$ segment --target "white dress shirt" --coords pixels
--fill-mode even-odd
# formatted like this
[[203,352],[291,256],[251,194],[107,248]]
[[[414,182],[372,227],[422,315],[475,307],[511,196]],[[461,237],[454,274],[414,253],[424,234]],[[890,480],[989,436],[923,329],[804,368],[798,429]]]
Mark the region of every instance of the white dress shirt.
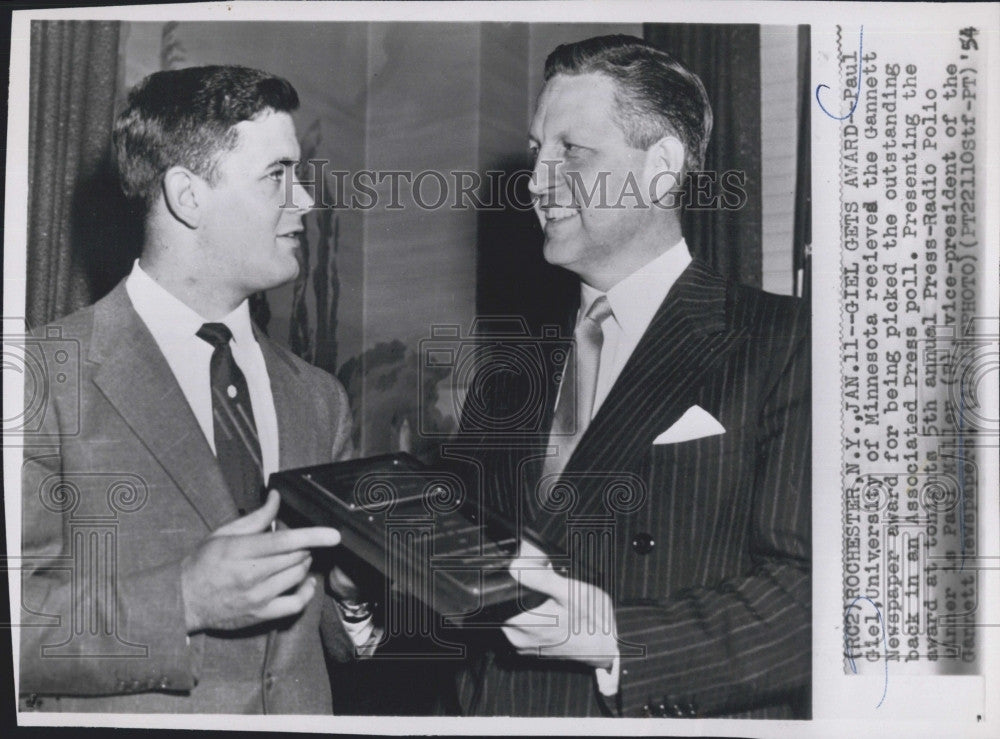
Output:
[[[662,254],[616,284],[604,293],[589,285],[581,282],[581,298],[578,322],[602,294],[606,296],[613,313],[602,324],[603,340],[591,419],[595,416],[673,285],[692,260],[688,247],[683,239]],[[596,668],[595,673],[599,691],[605,696],[612,696],[619,692],[620,674],[620,656],[615,656],[611,669]]]
[[[215,454],[214,425],[211,393],[210,362],[215,347],[197,336],[197,332],[206,320],[164,288],[145,272],[136,261],[126,281],[125,288],[134,308],[149,330],[172,371],[210,446]],[[234,360],[245,376],[261,450],[263,480],[279,469],[279,438],[276,412],[268,373],[262,352],[253,332],[250,320],[248,301],[244,300],[235,310],[216,322],[224,323],[233,335],[230,345]],[[373,622],[370,618],[359,623],[344,622],[345,629],[357,646],[362,647],[373,641]]]
[[586,313],[597,298],[605,294],[613,314],[602,323],[603,340],[591,420],[596,414],[674,283],[692,260],[686,243],[682,238],[677,244],[613,286],[606,294],[581,282],[581,304],[578,319]]
[[[124,286],[136,311],[148,328],[171,369],[211,448],[215,452],[214,425],[211,393],[210,362],[214,350],[213,346],[196,335],[201,326],[208,321],[165,289],[144,271],[137,260]],[[224,323],[234,335],[230,345],[234,360],[246,378],[262,456],[262,473],[264,481],[279,468],[279,442],[276,412],[268,374],[262,352],[253,334],[250,319],[248,301],[244,301],[227,316],[213,322]]]

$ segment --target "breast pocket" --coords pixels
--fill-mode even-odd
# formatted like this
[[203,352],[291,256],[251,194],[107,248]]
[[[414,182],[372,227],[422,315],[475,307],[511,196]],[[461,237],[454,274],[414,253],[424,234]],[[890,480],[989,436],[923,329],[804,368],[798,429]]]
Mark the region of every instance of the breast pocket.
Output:
[[744,426],[727,430],[723,433],[676,443],[651,445],[651,474],[653,478],[681,471],[691,474],[699,470],[710,472],[716,472],[732,463],[734,459],[752,455],[752,427]]
[[623,542],[622,595],[626,601],[639,602],[662,599],[675,591],[715,581],[736,562],[748,528],[751,495],[748,488],[754,476],[753,427],[729,429],[726,433],[677,443],[650,446],[647,473],[649,506],[627,521],[621,532]]

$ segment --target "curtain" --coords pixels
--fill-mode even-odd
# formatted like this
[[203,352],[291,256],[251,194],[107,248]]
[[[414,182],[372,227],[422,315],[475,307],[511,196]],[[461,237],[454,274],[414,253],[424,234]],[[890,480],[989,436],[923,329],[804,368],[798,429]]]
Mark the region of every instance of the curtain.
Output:
[[678,58],[701,79],[707,91],[714,115],[714,124],[706,155],[705,170],[719,175],[730,170],[744,171],[746,178],[744,187],[747,197],[745,205],[737,210],[710,209],[697,211],[686,208],[682,218],[684,235],[693,255],[701,258],[723,275],[740,282],[757,287],[761,286],[762,238],[760,111],[760,33],[757,25],[671,24],[645,24],[643,33],[648,42]]
[[129,236],[119,226],[124,199],[116,200],[117,187],[110,168],[109,145],[118,83],[120,22],[34,21],[31,26],[30,73],[27,279],[26,319],[32,328],[51,321],[92,302],[108,287],[109,276],[103,267],[111,263],[112,255],[99,244]]
[[810,27],[801,24],[798,28],[798,72],[800,89],[798,95],[799,139],[798,137],[794,225],[793,261],[796,289],[796,294],[808,300],[810,296],[811,270],[810,248],[811,242],[811,123],[810,115],[811,105]]

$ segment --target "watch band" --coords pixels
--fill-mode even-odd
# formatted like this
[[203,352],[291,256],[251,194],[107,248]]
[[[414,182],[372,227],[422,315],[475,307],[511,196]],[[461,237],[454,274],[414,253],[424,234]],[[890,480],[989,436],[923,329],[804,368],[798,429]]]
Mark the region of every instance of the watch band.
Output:
[[334,598],[340,610],[342,618],[346,623],[359,623],[371,618],[377,604],[372,602],[366,601],[358,602],[344,601]]

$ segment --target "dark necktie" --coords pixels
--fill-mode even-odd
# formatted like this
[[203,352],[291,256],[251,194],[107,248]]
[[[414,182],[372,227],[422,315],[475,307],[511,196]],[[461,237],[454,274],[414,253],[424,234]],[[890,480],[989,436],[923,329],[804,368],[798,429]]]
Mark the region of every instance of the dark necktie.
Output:
[[[543,464],[543,477],[561,473],[590,423],[595,395],[603,340],[602,322],[613,314],[606,297],[602,295],[597,298],[577,326],[574,333],[576,356],[568,357],[564,370],[550,433],[549,444],[557,447],[557,455],[546,458]],[[548,485],[543,485],[543,494],[551,486],[551,480]]]
[[261,452],[246,379],[234,360],[230,345],[232,334],[228,327],[221,323],[205,323],[196,335],[214,347],[210,365],[210,378],[212,401],[215,451],[220,467],[241,515],[260,507],[263,486]]

